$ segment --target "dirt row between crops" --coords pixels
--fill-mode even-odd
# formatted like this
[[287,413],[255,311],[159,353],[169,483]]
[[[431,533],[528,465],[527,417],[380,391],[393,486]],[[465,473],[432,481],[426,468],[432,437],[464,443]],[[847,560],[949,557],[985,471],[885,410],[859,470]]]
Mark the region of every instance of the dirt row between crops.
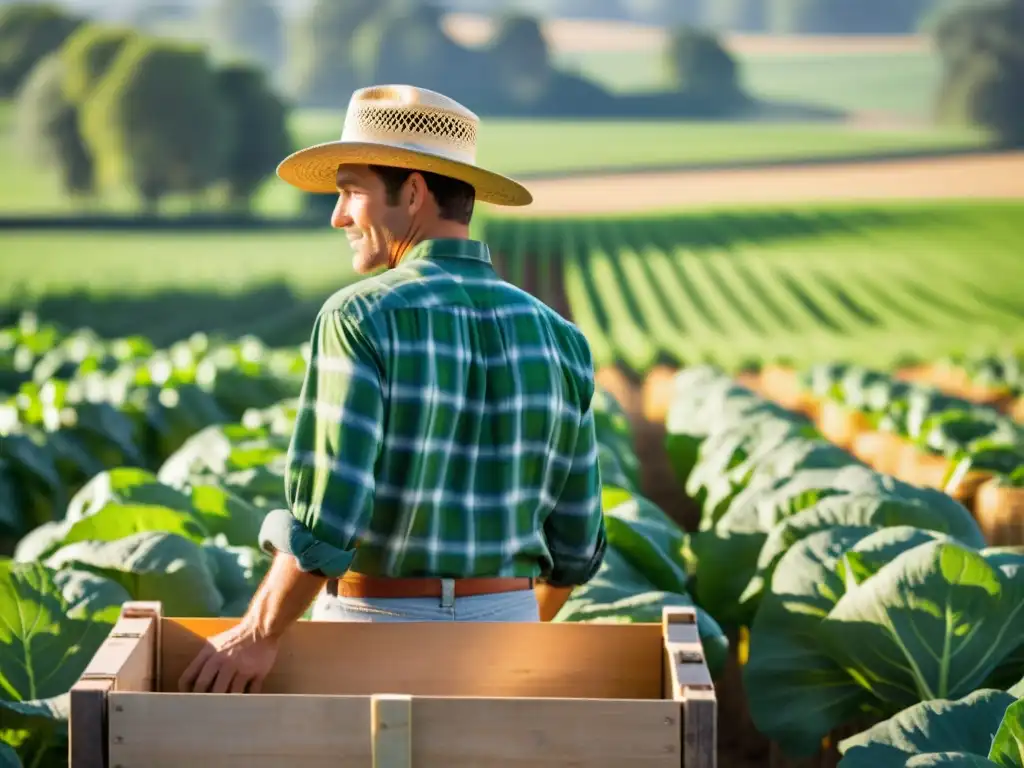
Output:
[[[782,55],[912,53],[929,50],[929,40],[922,36],[871,36],[803,35],[799,36],[740,34],[725,35],[725,41],[730,50],[741,55]],[[616,51],[647,50],[664,47],[668,32],[662,27],[632,22],[584,19],[557,19],[544,22],[544,35],[555,52]],[[456,40],[466,45],[475,46],[486,43],[493,31],[493,21],[482,15],[453,13],[446,16],[444,22],[445,29]]]
[[609,214],[726,204],[790,203],[910,199],[988,198],[999,199],[1024,199],[1024,151],[940,158],[929,158],[751,169],[632,172],[537,180],[525,183],[535,198],[530,206],[500,209],[502,214],[531,216],[541,214]]

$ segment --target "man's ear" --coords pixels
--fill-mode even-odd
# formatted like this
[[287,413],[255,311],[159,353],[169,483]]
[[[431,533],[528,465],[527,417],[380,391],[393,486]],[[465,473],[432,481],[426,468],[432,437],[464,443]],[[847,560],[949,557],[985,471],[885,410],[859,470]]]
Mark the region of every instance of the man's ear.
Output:
[[425,180],[421,174],[417,172],[413,172],[407,179],[407,192],[406,203],[409,214],[414,215],[420,212],[427,203],[427,196],[429,193]]

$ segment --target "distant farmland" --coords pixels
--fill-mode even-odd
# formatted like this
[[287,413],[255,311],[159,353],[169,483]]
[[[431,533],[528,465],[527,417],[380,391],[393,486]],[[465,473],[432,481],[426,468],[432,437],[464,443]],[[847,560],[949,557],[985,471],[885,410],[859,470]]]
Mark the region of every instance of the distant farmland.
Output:
[[597,367],[618,365],[641,376],[661,362],[676,366],[709,360],[729,368],[778,359],[808,363],[818,359],[846,359],[884,366],[907,356],[925,357],[1010,343],[1024,344],[1024,266],[1018,256],[1024,248],[1024,202],[999,204],[873,204],[795,209],[753,209],[681,214],[618,216],[541,220],[502,219],[488,223],[487,238],[503,255],[502,272],[574,319],[591,341]]
[[[476,234],[489,242],[501,273],[573,319],[591,339],[597,366],[618,365],[642,375],[660,361],[674,365],[709,359],[730,367],[759,360],[845,358],[883,364],[906,355],[939,355],[952,350],[1024,340],[1024,267],[1018,255],[1024,250],[1024,202],[879,202],[854,205],[787,206],[549,218],[481,217]],[[0,269],[0,303],[13,312],[28,296],[44,315],[71,326],[91,326],[103,335],[143,333],[165,344],[199,330],[257,334],[273,345],[305,342],[319,302],[353,279],[346,239],[334,232],[301,233],[21,233],[4,235],[8,255]]]

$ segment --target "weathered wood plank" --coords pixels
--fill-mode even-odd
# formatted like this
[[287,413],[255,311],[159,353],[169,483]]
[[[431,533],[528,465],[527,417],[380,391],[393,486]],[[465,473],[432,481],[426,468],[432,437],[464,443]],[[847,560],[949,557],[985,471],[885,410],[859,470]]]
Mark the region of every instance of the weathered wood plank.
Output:
[[[207,768],[268,768],[300,763],[305,768],[333,768],[339,765],[371,765],[374,759],[371,696],[266,695],[110,693],[111,763],[127,768],[166,768],[199,764]],[[411,697],[409,720],[412,765],[422,768],[562,768],[571,764],[591,768],[679,768],[682,752],[678,703],[667,701],[568,699]]]

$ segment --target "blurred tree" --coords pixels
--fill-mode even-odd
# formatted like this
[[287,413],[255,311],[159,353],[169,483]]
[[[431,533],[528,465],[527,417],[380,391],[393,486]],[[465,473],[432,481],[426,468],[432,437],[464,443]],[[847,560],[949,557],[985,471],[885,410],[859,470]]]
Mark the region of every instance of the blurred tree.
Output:
[[307,14],[297,29],[294,40],[295,54],[290,58],[297,63],[293,90],[297,103],[307,106],[338,108],[346,106],[357,82],[351,50],[352,42],[359,28],[377,12],[384,0],[313,0]]
[[200,46],[139,38],[127,43],[95,90],[95,94],[83,107],[81,125],[86,140],[95,156],[100,183],[113,185],[126,184],[136,190],[148,212],[156,212],[161,198],[172,193],[184,193],[196,198],[221,176],[229,145],[229,109],[223,104],[217,78]]
[[674,86],[681,93],[717,104],[731,103],[742,97],[739,79],[739,69],[736,61],[720,42],[714,34],[684,26],[673,30],[667,51],[667,62]]
[[60,47],[67,37],[84,21],[80,18],[69,15],[56,4],[17,3],[0,8],[0,97],[9,97],[14,95],[37,62]]
[[1024,147],[1024,62],[1017,61],[1016,70],[994,55],[983,53],[969,59],[952,77],[946,80],[939,101],[939,115],[946,122],[981,126],[991,131],[999,144],[1008,147]]
[[264,180],[274,172],[278,163],[292,150],[291,139],[288,131],[286,104],[268,87],[264,73],[258,67],[245,64],[235,64],[223,67],[216,73],[221,97],[229,108],[230,116],[228,132],[230,137],[229,146],[223,168],[223,174],[231,206],[238,211],[250,211],[253,196]]
[[285,30],[276,4],[271,0],[216,0],[212,8],[215,40],[233,54],[245,57],[262,65],[273,78],[283,65],[285,58]]
[[1019,35],[1020,11],[1021,3],[1014,4],[1006,0],[994,2],[990,1],[963,3],[950,6],[938,16],[929,28],[947,70],[961,65],[980,52],[992,52],[1002,55],[1010,54],[1024,43]]
[[943,61],[943,77],[936,105],[937,117],[944,122],[975,125],[991,131],[998,142],[1008,146],[1024,146],[1024,0],[990,0],[980,3],[953,8],[937,22],[934,28],[934,36]]
[[81,104],[88,98],[97,83],[101,79],[126,43],[138,37],[138,32],[131,28],[89,23],[78,27],[68,38],[59,52],[65,64],[66,72],[64,83],[65,94],[72,103]]
[[419,86],[454,93],[460,89],[456,83],[468,75],[455,65],[461,46],[447,36],[441,25],[441,11],[431,4],[423,3],[414,4],[393,0],[360,26],[352,41],[352,52],[357,78],[360,84],[406,82]]
[[16,120],[18,144],[26,156],[42,167],[53,168],[58,172],[63,190],[71,196],[91,196],[94,190],[93,161],[80,133],[76,105],[65,96],[66,64],[56,51],[44,57],[30,72],[18,94],[16,108]]
[[549,48],[539,21],[533,17],[514,12],[503,15],[498,21],[495,32],[487,47],[492,57],[498,80],[507,98],[515,105],[528,106],[540,100],[550,85],[553,69],[551,65]]

